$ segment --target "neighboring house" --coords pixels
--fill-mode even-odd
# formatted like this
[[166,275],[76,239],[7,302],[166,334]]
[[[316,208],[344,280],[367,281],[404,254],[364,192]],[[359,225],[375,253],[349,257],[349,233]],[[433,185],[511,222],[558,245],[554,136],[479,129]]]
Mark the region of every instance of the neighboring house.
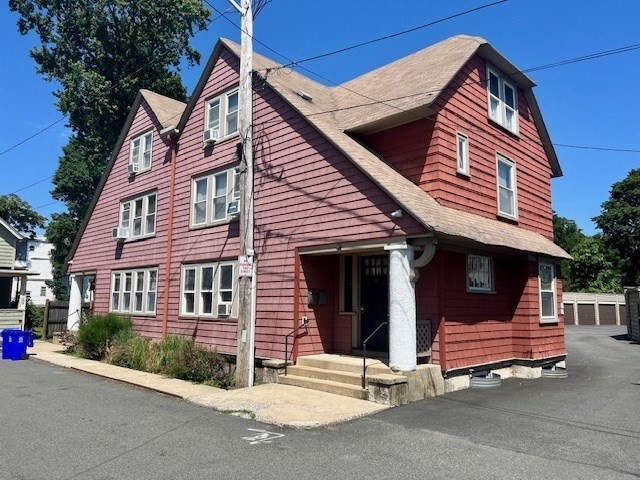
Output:
[[[257,360],[285,357],[285,335],[308,317],[308,332],[295,339],[292,358],[321,353],[356,354],[363,341],[384,320],[390,325],[368,345],[397,371],[415,370],[417,362],[435,362],[448,378],[476,369],[518,364],[524,368],[563,361],[566,353],[562,309],[560,260],[569,256],[553,242],[550,180],[563,174],[532,91],[534,83],[480,37],[456,36],[331,89],[258,55],[254,57],[254,96],[256,312],[255,352]],[[80,299],[81,278],[95,275],[95,312],[111,311],[131,316],[137,332],[156,339],[166,333],[187,335],[226,354],[235,355],[237,339],[239,223],[233,212],[238,198],[238,117],[239,45],[227,40],[219,40],[187,105],[144,90],[136,98],[90,209],[70,252],[71,296],[70,323]]]
[[15,268],[16,260],[16,245],[23,238],[16,230],[0,218],[0,330],[7,328],[24,328],[27,284],[28,276],[38,275],[38,273]]
[[47,241],[45,237],[38,237],[32,238],[23,236],[17,243],[16,258],[16,269],[25,269],[38,273],[38,277],[32,277],[27,280],[26,294],[33,304],[39,306],[44,306],[47,300],[54,300],[55,297],[51,288],[47,286],[46,282],[53,279],[50,257],[50,253],[53,246]]

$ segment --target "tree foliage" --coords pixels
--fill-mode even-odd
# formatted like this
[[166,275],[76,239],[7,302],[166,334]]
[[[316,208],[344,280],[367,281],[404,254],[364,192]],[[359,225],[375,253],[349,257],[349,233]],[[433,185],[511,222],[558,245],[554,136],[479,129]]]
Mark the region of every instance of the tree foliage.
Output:
[[635,169],[630,171],[627,177],[621,181],[614,184],[611,189],[610,198],[602,204],[601,214],[593,219],[598,227],[602,230],[604,243],[610,249],[616,252],[619,260],[619,267],[624,285],[640,285],[640,169]]
[[574,221],[558,215],[554,212],[553,219],[555,243],[572,255],[573,259],[562,261],[563,283],[564,291],[589,292],[618,292],[622,291],[616,253],[608,249],[599,235],[586,236]]
[[573,248],[571,252],[573,260],[569,262],[569,271],[571,282],[570,286],[571,291],[586,292],[605,292],[616,293],[622,291],[622,286],[620,282],[620,276],[616,270],[611,260],[607,257],[607,253],[600,236],[594,236],[592,237],[585,237]]
[[200,54],[188,44],[195,32],[206,28],[209,13],[200,0],[28,0],[9,0],[10,10],[19,13],[18,28],[21,34],[35,33],[41,42],[29,52],[37,65],[37,71],[47,80],[57,82],[61,87],[54,92],[57,108],[67,116],[72,135],[63,150],[58,169],[53,178],[53,197],[66,203],[68,213],[53,217],[47,229],[47,236],[57,250],[53,263],[55,275],[61,275],[64,259],[88,207],[138,90],[144,88],[178,100],[186,100],[186,93],[179,75],[181,62],[186,61],[190,65],[199,63]]
[[0,195],[0,217],[4,220],[16,230],[21,233],[28,234],[33,238],[36,234],[35,229],[40,228],[44,228],[45,224],[46,218],[36,212],[29,203],[23,200],[17,194],[10,194],[6,195]]
[[554,239],[555,243],[566,251],[571,252],[575,246],[583,240],[586,236],[578,226],[575,221],[558,215],[553,211],[553,217]]

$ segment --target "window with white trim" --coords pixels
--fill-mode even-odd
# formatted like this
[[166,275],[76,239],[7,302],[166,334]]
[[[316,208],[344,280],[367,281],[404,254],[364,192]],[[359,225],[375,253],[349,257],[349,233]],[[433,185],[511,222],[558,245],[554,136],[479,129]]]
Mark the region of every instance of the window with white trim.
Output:
[[553,323],[557,322],[556,307],[556,290],[555,267],[552,263],[539,262],[539,277],[540,299],[540,323]]
[[152,142],[153,132],[150,131],[131,140],[130,147],[130,165],[137,165],[137,173],[151,169],[152,153]]
[[468,137],[461,133],[457,133],[456,139],[457,147],[457,171],[460,173],[469,176],[469,164]]
[[157,268],[142,268],[144,269],[121,270],[112,272],[111,292],[111,300],[110,311],[115,313],[136,314],[155,314],[156,306],[157,282]]
[[467,290],[470,292],[494,292],[493,263],[491,257],[467,254]]
[[497,194],[498,214],[504,216],[517,220],[517,185],[516,178],[515,163],[503,156],[497,155],[496,160]]
[[229,213],[230,202],[239,202],[240,194],[239,169],[234,168],[209,174],[199,177],[193,178],[192,195],[191,226],[201,226],[220,223],[229,220],[235,216]]
[[487,71],[488,110],[489,118],[513,133],[518,133],[518,119],[517,90],[514,84],[509,81],[502,73],[488,66]]
[[120,211],[120,227],[127,229],[127,238],[133,239],[155,235],[157,202],[157,194],[154,192],[145,195],[121,202]]
[[234,272],[237,267],[235,262],[214,262],[216,263],[186,264],[182,267],[181,302],[180,310],[182,315],[215,318],[228,318],[236,315],[237,297],[237,287]]
[[238,110],[239,102],[238,89],[234,90],[207,101],[206,106],[206,122],[205,124],[207,129],[218,129],[218,139],[235,134],[238,130]]

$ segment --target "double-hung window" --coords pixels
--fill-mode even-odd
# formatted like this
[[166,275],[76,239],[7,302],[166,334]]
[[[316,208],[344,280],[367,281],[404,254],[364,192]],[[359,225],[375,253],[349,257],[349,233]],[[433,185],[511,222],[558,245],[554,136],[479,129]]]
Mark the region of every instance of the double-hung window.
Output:
[[218,138],[223,138],[237,133],[238,129],[238,110],[239,102],[238,91],[237,89],[214,98],[207,101],[206,106],[206,129],[213,129],[218,131]]
[[[228,208],[232,202],[238,202],[240,195],[239,170],[236,168],[226,170],[217,172],[194,178],[192,189],[192,203],[191,226],[201,226],[219,223],[226,221],[234,217],[234,213]],[[238,211],[239,203],[236,203],[235,208],[231,210]]]
[[220,262],[216,263],[187,264],[182,267],[181,315],[216,318],[227,318],[236,314],[236,308],[237,286],[235,281],[234,270],[237,268],[235,262]]
[[154,314],[156,307],[157,279],[157,268],[144,268],[140,269],[112,271],[111,294],[111,306],[110,311],[118,313],[135,314]]
[[131,140],[130,149],[130,164],[134,167],[131,172],[140,172],[145,171],[151,168],[152,152],[152,132],[150,131]]
[[470,292],[494,292],[493,265],[492,259],[489,257],[469,254],[467,257],[467,290]]
[[461,133],[457,133],[456,139],[457,147],[457,171],[464,175],[469,175],[469,144],[468,137]]
[[541,323],[553,323],[557,322],[556,307],[556,292],[555,269],[554,264],[539,262],[539,277],[540,299],[540,311]]
[[488,107],[489,118],[513,133],[518,133],[518,118],[517,95],[517,90],[514,84],[507,80],[503,74],[489,66],[487,69],[487,82],[488,98],[489,102]]
[[120,211],[120,227],[127,229],[127,238],[133,239],[155,235],[156,217],[156,212],[157,194],[154,192],[121,202]]
[[498,214],[513,219],[517,219],[517,192],[515,164],[510,160],[498,154],[496,160],[496,165],[498,208]]

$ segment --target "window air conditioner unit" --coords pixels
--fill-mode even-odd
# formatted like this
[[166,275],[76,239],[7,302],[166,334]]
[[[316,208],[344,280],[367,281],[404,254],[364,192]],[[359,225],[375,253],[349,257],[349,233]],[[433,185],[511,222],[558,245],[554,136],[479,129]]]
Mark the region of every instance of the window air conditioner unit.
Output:
[[229,317],[231,312],[231,304],[225,303],[223,304],[219,304],[217,309],[218,317]]
[[114,227],[112,230],[112,238],[118,240],[123,240],[128,238],[128,228],[126,227]]
[[207,145],[213,144],[218,140],[219,136],[219,129],[215,128],[211,128],[204,131],[203,139],[206,146]]
[[132,163],[128,165],[128,172],[131,176],[132,175],[139,172],[140,168],[140,167],[139,163]]
[[238,200],[234,200],[228,204],[227,213],[228,217],[235,218],[239,217],[240,213],[240,201]]

